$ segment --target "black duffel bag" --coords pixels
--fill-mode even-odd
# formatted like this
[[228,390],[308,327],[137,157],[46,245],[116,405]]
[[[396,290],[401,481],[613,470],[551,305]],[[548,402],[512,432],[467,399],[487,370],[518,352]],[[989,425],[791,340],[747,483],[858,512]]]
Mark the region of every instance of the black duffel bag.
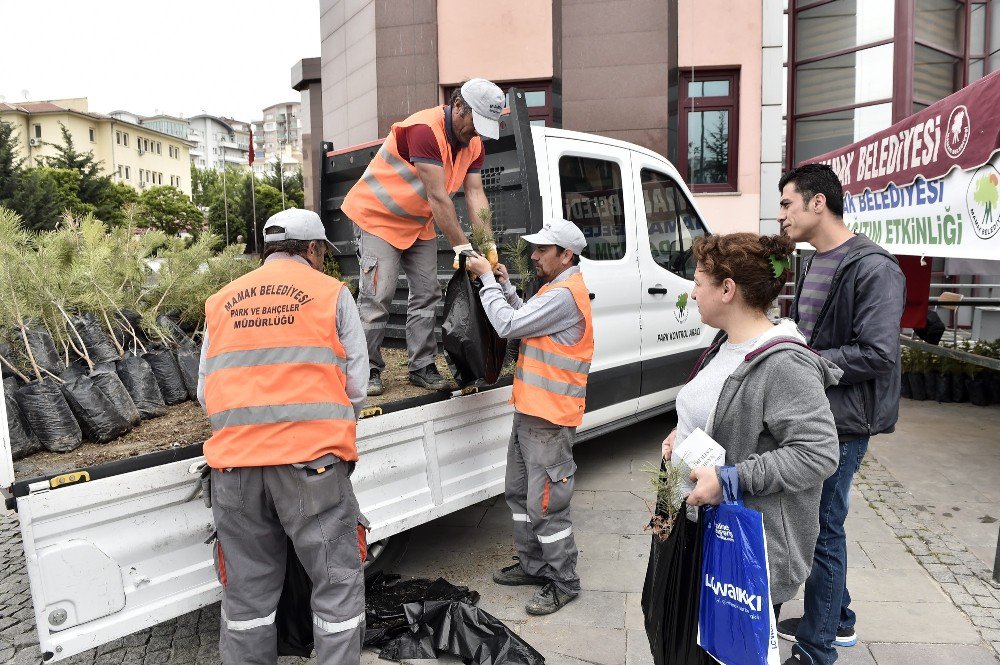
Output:
[[16,400],[31,429],[45,448],[53,452],[70,452],[82,444],[82,431],[59,386],[52,383],[34,383],[26,384],[16,391]]
[[479,295],[478,280],[473,281],[466,269],[466,257],[463,253],[459,260],[459,266],[449,282],[445,296],[442,335],[443,346],[452,374],[461,388],[477,382],[487,385],[495,384],[500,377],[508,343],[498,335],[486,315]]

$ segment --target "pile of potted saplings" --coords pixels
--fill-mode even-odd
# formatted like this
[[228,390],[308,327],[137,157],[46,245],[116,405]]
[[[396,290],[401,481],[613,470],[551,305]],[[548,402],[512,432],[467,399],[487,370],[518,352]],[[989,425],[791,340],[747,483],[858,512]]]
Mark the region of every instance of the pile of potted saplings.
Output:
[[0,206],[0,360],[13,458],[20,459],[39,451],[68,452],[80,446],[84,439],[97,443],[111,442],[146,420],[166,414],[167,407],[195,398],[205,298],[254,266],[242,258],[242,246],[230,246],[216,254],[217,237],[205,233],[192,243],[154,231],[138,233],[135,212],[129,211],[127,224],[112,229],[90,216],[78,220],[67,214],[57,230],[39,233],[24,231],[16,214]]
[[[1000,372],[967,362],[904,346],[902,353],[902,373],[901,392],[903,397],[916,400],[932,400],[940,402],[971,403],[980,406],[1000,404]],[[955,349],[987,358],[1000,359],[1000,340],[990,342],[982,341],[966,341],[956,344],[942,344],[943,347]]]

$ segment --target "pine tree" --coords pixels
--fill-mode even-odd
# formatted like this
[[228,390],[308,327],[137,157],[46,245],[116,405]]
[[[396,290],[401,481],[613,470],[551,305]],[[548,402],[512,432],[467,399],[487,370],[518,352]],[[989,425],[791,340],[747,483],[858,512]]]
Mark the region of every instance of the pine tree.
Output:
[[95,215],[100,219],[109,222],[118,218],[120,211],[116,209],[117,193],[113,190],[111,176],[102,175],[103,168],[91,152],[77,152],[71,134],[65,126],[60,123],[63,145],[52,145],[56,152],[56,156],[44,159],[44,164],[48,167],[77,170],[80,174],[79,199],[85,204],[93,205]]

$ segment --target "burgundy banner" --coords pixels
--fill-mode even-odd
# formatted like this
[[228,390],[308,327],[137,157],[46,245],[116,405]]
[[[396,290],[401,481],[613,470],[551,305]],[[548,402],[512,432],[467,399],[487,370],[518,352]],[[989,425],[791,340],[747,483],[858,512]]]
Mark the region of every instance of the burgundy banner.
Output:
[[892,183],[900,186],[908,184],[920,177],[927,181],[945,175],[955,166],[965,170],[976,168],[986,163],[1000,146],[1000,71],[993,73],[884,130],[844,148],[815,157],[807,163],[828,163],[839,176],[846,192],[857,194],[867,189],[877,193]]

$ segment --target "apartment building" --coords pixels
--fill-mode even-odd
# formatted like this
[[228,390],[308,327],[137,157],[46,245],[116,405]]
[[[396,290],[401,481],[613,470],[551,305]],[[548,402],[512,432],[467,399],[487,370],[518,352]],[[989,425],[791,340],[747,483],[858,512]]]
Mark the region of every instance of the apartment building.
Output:
[[65,126],[72,137],[76,150],[83,152],[91,151],[111,177],[140,191],[152,185],[171,185],[191,196],[189,141],[137,123],[139,118],[123,111],[106,114],[90,112],[86,97],[58,100],[0,104],[0,119],[15,126],[18,139],[18,153],[28,167],[41,166],[40,158],[56,155],[55,146],[62,143],[61,127]]

